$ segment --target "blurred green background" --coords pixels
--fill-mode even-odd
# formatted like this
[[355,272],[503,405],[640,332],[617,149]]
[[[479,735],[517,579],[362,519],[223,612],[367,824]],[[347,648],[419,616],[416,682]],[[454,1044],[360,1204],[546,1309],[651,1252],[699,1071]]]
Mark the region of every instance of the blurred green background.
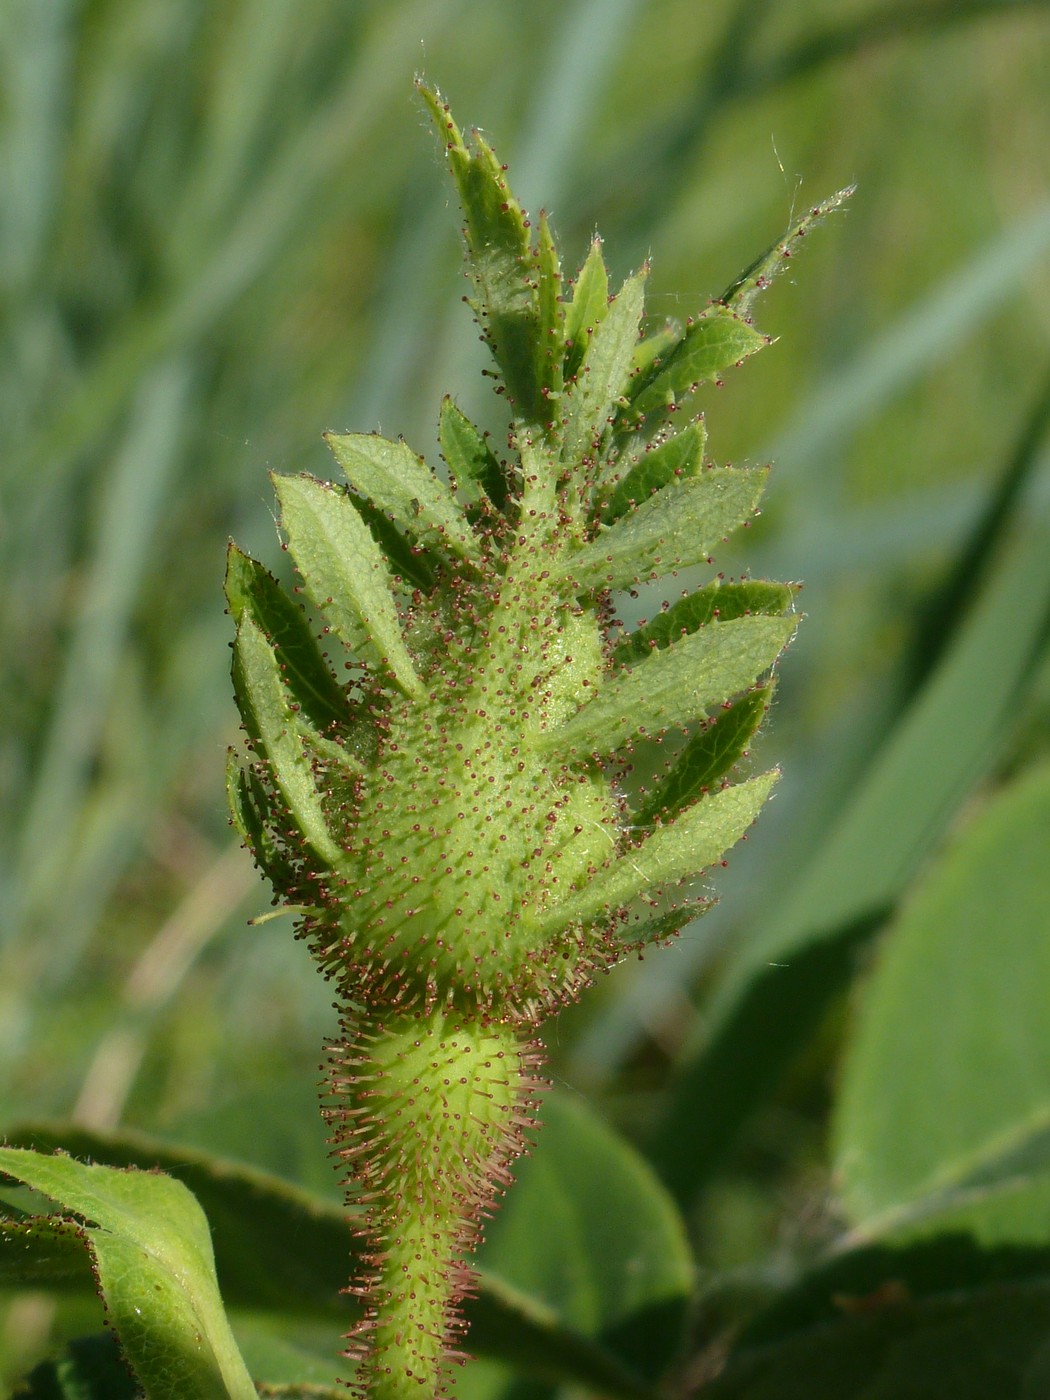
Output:
[[[701,398],[716,459],[776,463],[763,516],[722,568],[805,581],[803,630],[780,671],[778,701],[760,753],[785,769],[777,800],[717,882],[724,902],[670,951],[621,970],[548,1032],[559,1092],[585,1094],[655,1160],[688,1207],[698,1121],[716,1138],[698,1234],[701,1263],[732,1269],[823,1226],[827,1089],[846,1020],[847,987],[872,929],[979,792],[1050,750],[1050,670],[1046,649],[1050,476],[1045,428],[1050,378],[1050,4],[1028,0],[532,0],[7,0],[0,9],[0,382],[3,683],[0,999],[0,1130],[28,1117],[70,1117],[91,1128],[131,1125],[242,1157],[333,1195],[314,1092],[332,1001],[286,919],[248,928],[269,900],[226,823],[222,756],[237,734],[221,586],[227,537],[280,570],[268,469],[333,475],[320,432],[380,428],[436,459],[436,413],[445,391],[496,433],[503,429],[463,294],[457,207],[411,82],[420,70],[493,139],[523,204],[551,209],[565,264],[577,266],[596,227],[618,276],[652,255],[651,313],[683,318],[703,307],[809,203],[854,180],[858,192],[760,303],[756,319],[779,343]],[[766,979],[738,1034],[770,1048],[730,1104],[712,1097],[696,1058],[712,1027],[731,1026],[722,1053],[735,1065],[731,1021],[758,968]],[[795,993],[775,976],[778,948],[816,927],[845,931],[795,1034],[780,1015]],[[998,581],[1008,593],[974,636],[935,719],[900,734]],[[45,1335],[24,1312],[0,1334],[0,1353],[24,1358]],[[872,773],[884,784],[849,827]]]

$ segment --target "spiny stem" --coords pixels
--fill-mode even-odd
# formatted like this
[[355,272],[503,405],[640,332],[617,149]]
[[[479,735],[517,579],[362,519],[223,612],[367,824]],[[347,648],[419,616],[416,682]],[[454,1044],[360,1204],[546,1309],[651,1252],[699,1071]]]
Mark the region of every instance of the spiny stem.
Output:
[[363,1209],[364,1270],[351,1289],[366,1302],[366,1314],[353,1333],[347,1355],[356,1361],[355,1394],[375,1400],[401,1400],[438,1395],[462,1339],[461,1301],[471,1288],[468,1259],[476,1244],[482,1219],[510,1180],[508,1167],[525,1148],[524,1130],[536,1102],[538,1051],[514,1026],[480,1023],[476,1015],[442,1009],[438,1012],[356,1016],[344,1023],[345,1040],[332,1048],[329,1071],[334,1105],[327,1111],[339,1155],[349,1169],[348,1202]]

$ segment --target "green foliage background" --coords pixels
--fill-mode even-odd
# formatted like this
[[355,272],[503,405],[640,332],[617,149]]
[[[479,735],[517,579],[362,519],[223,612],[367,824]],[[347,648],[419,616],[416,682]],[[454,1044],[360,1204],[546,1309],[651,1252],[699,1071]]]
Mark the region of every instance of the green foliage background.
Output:
[[[267,898],[224,818],[223,751],[236,735],[220,584],[228,535],[279,570],[267,469],[331,473],[320,430],[384,430],[433,458],[442,393],[499,432],[501,419],[462,293],[457,209],[410,83],[419,68],[493,138],[525,206],[551,210],[567,264],[579,264],[595,226],[620,277],[651,253],[650,309],[681,318],[702,307],[808,203],[855,179],[852,205],[812,237],[795,283],[785,277],[765,299],[759,322],[782,341],[701,398],[717,460],[777,463],[762,517],[724,570],[804,580],[805,626],[779,673],[778,703],[761,752],[785,770],[777,799],[717,883],[724,903],[669,951],[617,972],[550,1032],[558,1098],[583,1096],[654,1164],[683,1209],[709,1295],[694,1350],[860,1222],[973,1179],[975,1140],[939,1122],[1011,1027],[1011,1045],[964,1127],[1028,1154],[1008,1172],[1039,1190],[1050,1107],[1046,1017],[1016,1013],[1045,960],[1050,898],[1037,854],[1017,873],[1007,857],[1046,815],[1037,791],[1050,743],[1050,479],[1044,430],[1050,407],[1050,6],[1031,0],[544,0],[525,6],[456,0],[9,0],[0,10],[0,297],[4,695],[0,979],[0,1127],[71,1115],[84,1128],[132,1127],[246,1160],[336,1200],[313,1091],[331,1001],[286,921],[246,928]],[[0,1316],[0,1364],[12,1376],[57,1338],[97,1326],[97,1313],[13,1295]],[[939,932],[994,889],[982,926],[940,949],[945,976],[916,990],[892,946],[915,939],[917,887]],[[903,1084],[947,1042],[954,1072],[914,1105],[858,1111],[855,1085]],[[1028,1208],[1025,1227],[984,1229],[985,1242],[1050,1247],[1048,1212]],[[585,1331],[609,1316],[574,1297],[558,1304]],[[978,991],[1005,977],[1002,999],[939,993],[970,974]],[[526,1254],[529,1230],[509,1220],[499,1262]],[[1002,1121],[986,1121],[1014,1069],[1022,1084]],[[883,1167],[859,1184],[849,1163],[860,1143]],[[982,861],[979,888],[962,889],[969,840]],[[844,1073],[849,1083],[829,1147],[829,1109]],[[899,1026],[927,1026],[902,1057]]]

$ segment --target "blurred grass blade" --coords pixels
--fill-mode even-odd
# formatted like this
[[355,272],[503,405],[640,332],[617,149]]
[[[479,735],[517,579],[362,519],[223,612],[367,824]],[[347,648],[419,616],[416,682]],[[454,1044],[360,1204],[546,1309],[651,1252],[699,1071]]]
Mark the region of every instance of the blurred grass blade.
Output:
[[0,220],[0,284],[17,299],[27,291],[43,262],[59,199],[66,90],[71,81],[70,70],[73,61],[72,22],[77,7],[68,0],[42,5],[33,0],[8,0],[0,12],[0,86],[4,92],[3,141],[0,145],[0,166],[6,198]]
[[[1050,247],[1050,202],[1043,202],[1012,226],[1005,229],[875,337],[855,359],[820,383],[787,426],[760,454],[763,460],[775,460],[779,468],[794,478],[821,474],[826,462],[884,403],[959,348],[961,341],[987,318],[1001,310],[1003,302]],[[826,484],[821,475],[821,490],[826,492]]]
[[394,91],[398,91],[423,35],[438,31],[463,0],[416,0],[380,13],[335,92],[290,128],[241,201],[235,218],[221,230],[222,235],[160,299],[144,303],[118,324],[61,411],[43,427],[27,451],[21,468],[31,478],[50,473],[60,478],[72,469],[82,451],[109,427],[126,402],[145,366],[160,356],[193,341],[215,323],[273,261],[297,229],[311,217],[318,197],[332,198],[324,182],[353,149],[366,140]]
[[978,591],[1001,539],[1008,531],[1010,521],[1042,461],[1040,450],[1050,427],[1050,378],[1049,374],[1041,385],[1009,458],[972,529],[960,548],[944,581],[922,605],[920,617],[905,665],[909,690],[915,690],[935,666],[962,613]]
[[1050,621],[1050,552],[1045,535],[1035,531],[1014,538],[937,671],[878,752],[854,796],[774,916],[737,955],[711,1006],[705,1043],[682,1068],[655,1151],[667,1181],[685,1199],[701,1188],[731,1145],[740,1126],[815,1029],[826,1006],[847,981],[853,963],[851,949],[864,940],[899,899],[907,883],[973,786],[993,767],[1007,740],[1024,685],[1040,655]]
[[66,649],[43,755],[40,759],[21,834],[19,868],[24,913],[28,915],[53,886],[55,871],[68,865],[76,823],[97,757],[97,749],[119,683],[123,651],[144,576],[152,563],[152,548],[179,455],[190,395],[191,371],[187,361],[167,360],[142,380],[127,434],[102,490],[87,569],[73,631]]

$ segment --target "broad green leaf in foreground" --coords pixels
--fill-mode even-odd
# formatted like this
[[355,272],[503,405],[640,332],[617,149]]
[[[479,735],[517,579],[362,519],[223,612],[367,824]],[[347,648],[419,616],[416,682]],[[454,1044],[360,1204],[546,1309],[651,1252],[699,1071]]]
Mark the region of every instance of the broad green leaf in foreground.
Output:
[[[100,1133],[69,1125],[26,1125],[11,1132],[10,1139],[36,1148],[61,1149],[122,1166],[136,1161],[181,1177],[205,1207],[214,1238],[216,1268],[227,1305],[259,1314],[313,1318],[344,1330],[355,1316],[343,1291],[354,1238],[343,1208],[254,1168],[188,1147],[175,1146],[136,1132]],[[472,1352],[517,1367],[522,1373],[571,1382],[623,1400],[644,1400],[646,1389],[611,1350],[562,1321],[553,1310],[492,1273],[490,1264],[468,1309]],[[84,1252],[77,1238],[55,1232],[48,1217],[28,1232],[24,1223],[0,1224],[0,1284],[84,1291],[94,1289]],[[674,1254],[666,1268],[678,1269]],[[166,1181],[150,1173],[146,1181]]]
[[944,1228],[944,1215],[959,1229],[968,1224],[980,1238],[995,1242],[1040,1243],[1050,1238],[1050,1018],[1046,1013],[1050,978],[1050,766],[1042,766],[997,795],[929,871],[888,936],[863,1000],[856,1034],[846,1059],[835,1126],[835,1154],[845,1207],[862,1236],[902,1229],[911,1235]]
[[80,1163],[66,1156],[46,1156],[27,1149],[1,1147],[0,1172],[55,1200],[91,1252],[109,1316],[126,1356],[152,1400],[255,1400],[256,1391],[233,1339],[216,1282],[208,1224],[193,1195],[180,1183],[164,1176]]

